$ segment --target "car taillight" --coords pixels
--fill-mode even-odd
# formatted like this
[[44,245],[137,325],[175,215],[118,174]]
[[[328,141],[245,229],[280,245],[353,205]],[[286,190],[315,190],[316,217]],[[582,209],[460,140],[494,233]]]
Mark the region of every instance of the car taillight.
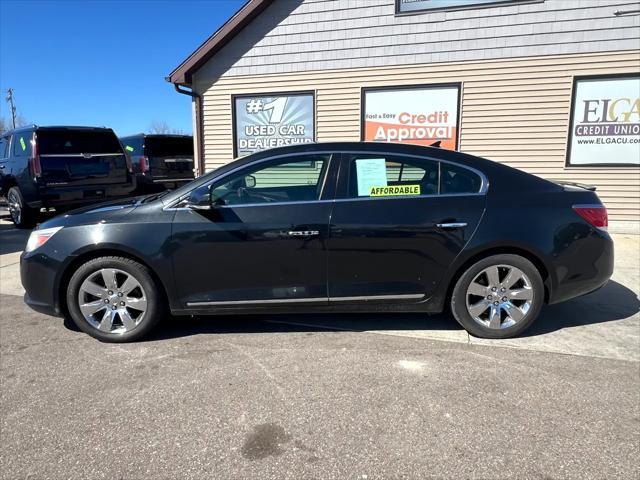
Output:
[[40,177],[42,172],[39,154],[38,153],[38,148],[37,141],[34,141],[32,150],[33,156],[29,159],[29,163],[32,175],[35,177]]
[[573,208],[580,216],[593,226],[602,229],[607,229],[608,225],[608,214],[605,206],[601,204],[594,204],[592,205],[574,205]]
[[147,172],[149,169],[149,165],[148,158],[145,156],[141,156],[140,159],[140,171],[143,173]]

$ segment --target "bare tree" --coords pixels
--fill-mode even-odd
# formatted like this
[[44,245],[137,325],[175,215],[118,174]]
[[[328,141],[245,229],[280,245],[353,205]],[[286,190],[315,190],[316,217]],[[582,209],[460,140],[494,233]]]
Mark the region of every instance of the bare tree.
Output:
[[[12,130],[12,122],[3,117],[0,117],[0,135],[7,131]],[[16,115],[16,127],[27,125],[28,123],[25,118],[21,115]]]
[[154,120],[151,124],[149,129],[150,133],[157,134],[166,134],[170,133],[171,130],[169,126],[166,122],[162,121],[156,121]]
[[169,126],[167,122],[154,120],[150,125],[149,132],[153,134],[172,134],[185,135],[184,131],[179,129],[173,129]]

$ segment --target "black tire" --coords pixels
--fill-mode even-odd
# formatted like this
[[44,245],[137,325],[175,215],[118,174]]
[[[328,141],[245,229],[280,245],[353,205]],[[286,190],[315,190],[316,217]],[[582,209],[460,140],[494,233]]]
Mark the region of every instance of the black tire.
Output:
[[[16,227],[22,229],[31,228],[35,226],[37,219],[37,214],[36,210],[29,207],[26,203],[19,187],[13,186],[8,191],[6,196],[12,221]],[[17,204],[16,207],[12,207],[11,204]]]
[[[99,340],[105,342],[123,343],[139,340],[148,334],[165,315],[166,311],[166,303],[162,287],[156,282],[147,268],[139,263],[128,258],[112,256],[106,256],[91,260],[82,265],[72,276],[68,285],[66,298],[68,311],[73,321],[82,331]],[[100,330],[89,323],[85,318],[80,309],[79,303],[80,287],[86,279],[102,269],[117,269],[134,277],[142,287],[146,295],[146,310],[139,324],[129,331],[121,333],[108,333]]]
[[[514,337],[525,331],[537,318],[544,302],[544,285],[539,271],[530,261],[523,257],[511,254],[500,254],[481,259],[466,270],[457,281],[452,292],[451,301],[451,311],[457,321],[471,334],[476,337],[492,339],[502,339]],[[513,325],[502,328],[490,328],[476,321],[469,312],[467,308],[467,292],[470,285],[485,269],[499,265],[511,266],[519,269],[529,278],[532,294],[533,294],[530,307],[524,316]]]

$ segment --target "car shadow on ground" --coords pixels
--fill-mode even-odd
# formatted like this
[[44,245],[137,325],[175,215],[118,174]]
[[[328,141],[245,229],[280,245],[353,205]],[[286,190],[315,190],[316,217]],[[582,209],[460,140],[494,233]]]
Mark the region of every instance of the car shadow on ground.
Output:
[[[449,313],[435,315],[394,313],[307,314],[302,312],[298,314],[238,315],[203,316],[168,316],[146,340],[151,341],[205,334],[223,334],[338,331],[360,332],[369,331],[462,331],[461,327]],[[628,318],[640,310],[640,301],[637,294],[628,288],[614,281],[611,281],[597,292],[557,305],[545,306],[536,322],[523,336],[537,336],[568,328],[608,322]],[[79,330],[70,319],[65,319],[65,327],[75,331]]]

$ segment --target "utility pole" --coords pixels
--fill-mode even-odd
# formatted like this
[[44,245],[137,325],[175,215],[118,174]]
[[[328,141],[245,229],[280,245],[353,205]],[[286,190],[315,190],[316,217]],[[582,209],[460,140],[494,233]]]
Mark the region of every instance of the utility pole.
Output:
[[13,88],[8,88],[7,91],[6,101],[9,103],[11,112],[13,129],[17,128],[16,127],[16,108],[14,104],[13,93]]

